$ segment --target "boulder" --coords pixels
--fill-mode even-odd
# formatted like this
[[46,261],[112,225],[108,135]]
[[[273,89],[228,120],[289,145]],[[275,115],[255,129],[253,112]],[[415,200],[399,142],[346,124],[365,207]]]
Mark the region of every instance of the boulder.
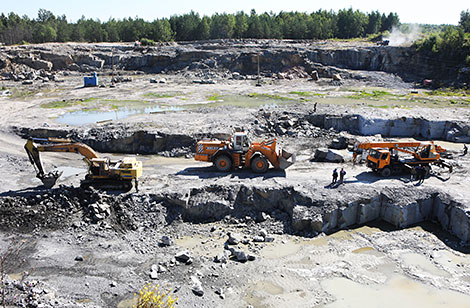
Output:
[[201,281],[195,276],[191,276],[192,286],[191,285],[191,290],[195,295],[199,296],[203,296],[204,294],[204,290],[203,290]]
[[34,69],[39,70],[48,70],[48,71],[52,69],[53,65],[51,62],[35,58],[34,56],[18,56],[15,60],[15,62],[19,63],[24,64]]
[[67,54],[61,54],[49,52],[40,52],[40,57],[44,60],[52,63],[53,67],[51,67],[55,70],[59,70],[67,68],[67,67],[73,63],[73,60],[71,56]]
[[341,75],[338,73],[337,74],[333,74],[332,77],[333,80],[336,81],[341,81],[342,79]]
[[311,76],[312,80],[317,81],[319,80],[319,76],[317,71],[315,70],[316,71],[312,71]]
[[81,53],[73,56],[73,61],[81,67],[83,67],[83,65],[85,65],[98,69],[102,69],[105,61],[94,56],[90,54],[85,54]]
[[344,158],[342,154],[339,151],[331,149],[319,148],[320,149],[316,149],[314,157],[312,160],[314,161],[321,162],[332,162],[339,163],[344,162]]
[[169,246],[173,245],[174,242],[173,241],[171,238],[165,235],[163,236],[162,237],[160,241],[160,245],[163,246]]
[[191,256],[188,250],[178,252],[175,256],[175,259],[180,262],[183,263],[187,264],[191,264],[192,262]]
[[241,236],[239,234],[230,232],[231,233],[228,233],[229,238],[228,239],[228,244],[231,245],[236,245],[240,243],[241,241]]

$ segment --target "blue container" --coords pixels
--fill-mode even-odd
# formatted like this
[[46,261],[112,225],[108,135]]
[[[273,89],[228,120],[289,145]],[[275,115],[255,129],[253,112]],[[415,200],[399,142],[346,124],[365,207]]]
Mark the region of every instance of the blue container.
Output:
[[87,87],[91,87],[98,86],[98,77],[96,72],[92,74],[94,75],[92,76],[88,76],[84,77],[84,86]]

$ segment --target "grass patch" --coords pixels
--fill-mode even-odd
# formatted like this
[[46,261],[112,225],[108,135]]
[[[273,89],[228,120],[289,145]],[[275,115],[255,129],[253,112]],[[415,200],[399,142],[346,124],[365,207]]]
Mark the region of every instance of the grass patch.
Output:
[[377,90],[375,90],[371,92],[363,91],[361,91],[355,94],[347,96],[347,98],[356,99],[377,99],[388,96],[393,96],[393,94],[389,92],[385,91]]
[[461,97],[470,96],[470,90],[458,89],[448,88],[444,88],[446,89],[439,89],[428,92],[423,92],[427,95],[432,96],[446,96]]
[[295,100],[292,98],[286,97],[278,95],[273,94],[259,93],[251,93],[247,95],[252,98],[266,98],[276,100]]
[[10,96],[10,98],[24,98],[28,97],[33,96],[37,93],[36,91],[26,90],[13,90]]
[[388,105],[374,105],[370,104],[366,106],[373,108],[378,108],[385,109],[392,108],[392,106]]
[[293,91],[289,92],[289,94],[301,96],[316,96],[323,97],[324,95],[325,94],[316,93],[305,91]]
[[143,94],[144,97],[151,98],[171,98],[177,96],[177,94],[163,93],[156,93],[151,92]]
[[222,96],[220,94],[216,93],[212,94],[211,96],[207,97],[207,100],[210,101],[218,101],[222,99]]
[[83,103],[79,100],[63,100],[59,101],[55,101],[47,103],[41,104],[40,107],[43,108],[64,108],[72,106]]

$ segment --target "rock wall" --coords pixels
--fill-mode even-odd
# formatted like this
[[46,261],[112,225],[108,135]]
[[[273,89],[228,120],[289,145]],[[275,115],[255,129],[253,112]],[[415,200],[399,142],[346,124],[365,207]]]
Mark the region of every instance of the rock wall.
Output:
[[365,43],[359,43],[355,46],[351,44],[336,42],[325,43],[308,41],[246,40],[214,40],[216,41],[163,44],[152,47],[134,49],[132,45],[78,44],[62,44],[34,45],[14,47],[4,47],[0,50],[10,62],[25,65],[35,69],[58,70],[77,70],[84,71],[108,69],[113,65],[116,69],[139,70],[151,73],[158,73],[164,71],[173,71],[199,69],[222,69],[248,75],[256,74],[259,62],[262,73],[266,75],[283,72],[296,67],[308,73],[316,70],[320,77],[328,77],[339,72],[343,75],[343,78],[352,77],[347,71],[339,71],[335,68],[350,70],[381,71],[398,75],[408,81],[420,81],[425,78],[448,79],[457,79],[464,70],[458,65],[450,65],[436,59],[433,54],[427,55],[418,53],[413,47],[377,46]]
[[216,185],[207,187],[190,189],[189,191],[160,195],[159,200],[166,203],[167,207],[178,207],[184,220],[194,222],[203,222],[219,220],[229,217],[236,217],[241,218],[250,217],[257,222],[263,213],[284,221],[285,232],[298,233],[306,232],[321,233],[330,233],[341,229],[345,229],[377,220],[382,220],[391,224],[398,228],[406,228],[423,222],[430,221],[437,223],[445,230],[453,234],[465,242],[470,242],[470,213],[465,205],[453,199],[445,193],[431,189],[402,188],[387,189],[377,192],[370,189],[363,189],[360,194],[348,193],[348,197],[331,199],[327,196],[315,196],[316,192],[299,191],[291,187],[250,187],[242,185],[229,187]]
[[389,118],[391,119],[365,117],[357,114],[347,115],[312,114],[306,117],[309,122],[318,127],[325,129],[333,129],[337,131],[346,131],[353,134],[367,136],[380,134],[384,137],[413,137],[429,139],[435,139],[455,142],[470,143],[470,125],[466,122],[439,120],[431,120],[419,117],[409,117]]

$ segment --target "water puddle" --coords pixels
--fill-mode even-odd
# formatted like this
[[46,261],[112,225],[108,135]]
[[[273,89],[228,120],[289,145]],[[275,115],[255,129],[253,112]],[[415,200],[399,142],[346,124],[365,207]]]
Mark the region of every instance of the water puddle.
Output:
[[422,255],[415,253],[407,253],[402,255],[403,260],[405,264],[405,265],[410,266],[417,267],[431,274],[445,277],[449,277],[451,275],[450,274],[443,270],[436,267],[432,262]]
[[285,105],[295,103],[300,101],[296,99],[292,99],[285,97],[270,95],[257,94],[252,96],[246,95],[227,95],[216,97],[217,99],[199,102],[194,102],[184,105],[190,108],[203,107],[209,107],[230,106],[252,108],[265,106],[267,108],[272,107],[276,107],[280,105]]
[[207,257],[212,258],[223,251],[224,244],[226,240],[226,237],[216,237],[208,238],[200,236],[185,236],[175,240],[175,244],[183,248],[191,251],[191,253],[197,256],[203,256]]
[[136,307],[137,302],[136,298],[133,297],[133,298],[122,300],[122,301],[118,303],[117,308],[131,308]]
[[74,111],[66,113],[58,117],[56,121],[60,123],[71,125],[79,125],[111,121],[117,120],[121,120],[130,116],[140,114],[146,114],[163,112],[170,111],[179,111],[184,109],[181,107],[154,105],[150,106],[130,107],[129,106],[121,107],[114,110],[86,110]]
[[74,167],[66,166],[60,166],[56,168],[58,171],[62,172],[61,178],[66,178],[74,176],[79,176],[85,173],[87,173],[87,169]]
[[384,285],[379,284],[365,285],[354,282],[346,278],[334,278],[323,281],[321,284],[325,291],[333,295],[336,300],[332,303],[320,306],[324,308],[373,308],[377,307],[386,308],[394,308],[398,306],[401,308],[413,308],[417,307],[438,308],[464,308],[469,307],[470,300],[470,296],[453,291],[443,290],[414,281],[404,276],[395,273]]
[[351,252],[357,254],[363,253],[367,253],[375,250],[374,249],[373,247],[362,247],[357,249],[356,249]]
[[284,293],[284,289],[278,285],[268,281],[259,281],[250,285],[247,289],[245,299],[246,303],[255,307],[259,308],[264,307],[268,307],[263,304],[263,300],[268,297],[273,297],[271,296],[279,295]]
[[299,252],[303,247],[308,246],[318,246],[316,247],[327,245],[328,243],[327,237],[322,237],[311,240],[301,240],[295,241],[289,240],[285,242],[281,242],[280,240],[276,239],[276,241],[272,243],[267,243],[262,247],[261,254],[262,258],[271,259],[276,259],[285,257],[293,255]]

